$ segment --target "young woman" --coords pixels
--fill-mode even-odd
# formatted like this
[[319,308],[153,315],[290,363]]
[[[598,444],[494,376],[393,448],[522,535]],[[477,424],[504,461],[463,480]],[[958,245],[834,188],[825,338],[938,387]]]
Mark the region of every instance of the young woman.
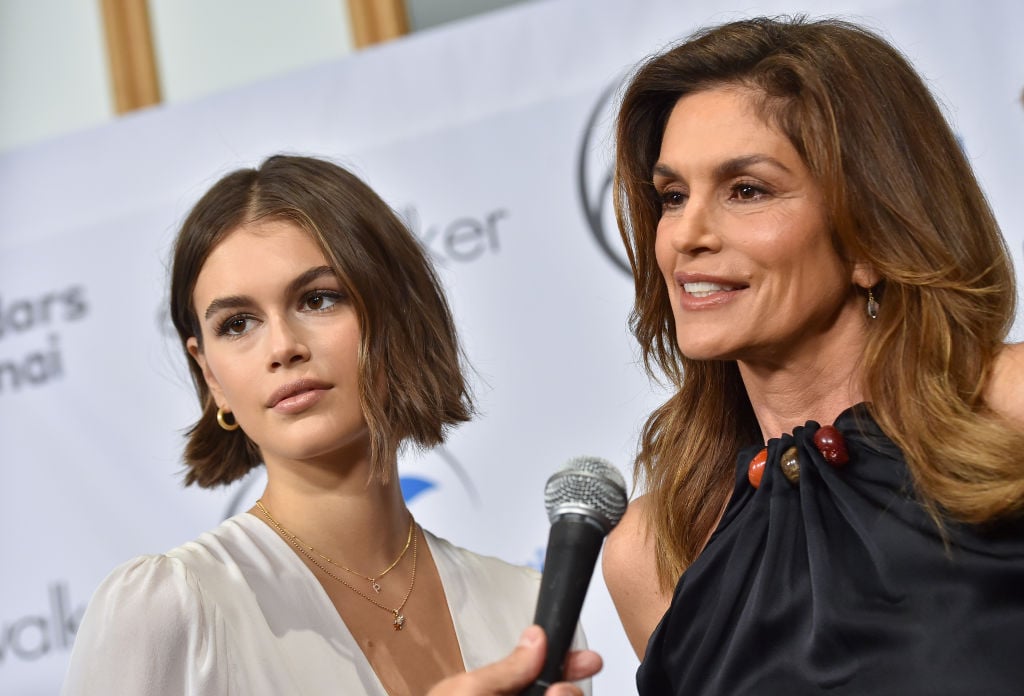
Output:
[[633,327],[650,370],[664,373],[677,391],[646,423],[636,469],[646,488],[607,541],[604,574],[631,642],[643,662],[637,677],[641,694],[934,694],[1017,693],[1024,682],[1024,665],[1015,647],[1024,625],[1024,346],[1003,343],[1014,316],[1014,275],[1003,238],[959,144],[925,85],[903,57],[877,35],[842,21],[752,19],[709,29],[640,65],[625,93],[618,121],[617,210],[636,280]]
[[[188,434],[186,483],[209,487],[231,483],[262,463],[266,468],[267,487],[255,506],[195,540],[165,554],[137,558],[116,569],[97,590],[80,627],[65,688],[65,694],[422,694],[443,679],[506,657],[532,619],[539,584],[536,572],[458,548],[421,528],[403,502],[396,469],[397,450],[405,442],[426,448],[441,443],[449,427],[469,419],[472,410],[450,310],[423,250],[384,202],[358,178],[334,164],[314,158],[275,156],[256,168],[237,171],[216,182],[190,213],[177,239],[172,270],[171,311],[192,371],[203,415]],[[539,641],[533,628],[505,672],[498,668],[446,682],[439,693],[490,693],[495,678],[517,680],[531,670]],[[571,671],[573,677],[589,676],[597,666],[591,656],[588,668]],[[581,693],[578,688],[562,684],[563,693]]]

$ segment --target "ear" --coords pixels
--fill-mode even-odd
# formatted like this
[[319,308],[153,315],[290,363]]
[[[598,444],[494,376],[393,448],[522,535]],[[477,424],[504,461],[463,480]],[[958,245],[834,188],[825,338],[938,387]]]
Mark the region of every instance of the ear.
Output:
[[858,261],[854,263],[851,278],[854,284],[864,289],[872,288],[878,284],[882,279],[880,275],[870,263]]
[[223,393],[217,380],[207,362],[196,337],[189,337],[186,342],[187,351],[199,366],[203,375],[205,381],[218,407],[223,408],[226,404]]

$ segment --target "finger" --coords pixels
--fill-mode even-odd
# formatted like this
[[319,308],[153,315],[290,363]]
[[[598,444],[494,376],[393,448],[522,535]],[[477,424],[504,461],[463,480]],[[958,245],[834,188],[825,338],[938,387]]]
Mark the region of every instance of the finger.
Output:
[[591,650],[582,650],[580,651],[572,651],[567,658],[564,670],[564,679],[568,681],[575,681],[592,676],[601,670],[603,666],[603,660],[599,654]]
[[[545,655],[546,638],[542,629],[537,625],[528,626],[521,635],[518,644],[510,655],[499,661],[456,677],[452,682],[457,688],[453,690],[441,690],[440,693],[479,694],[517,694],[532,683],[542,668]],[[443,682],[440,686],[448,686]]]
[[582,690],[571,684],[563,682],[559,682],[549,687],[545,692],[545,696],[582,696]]

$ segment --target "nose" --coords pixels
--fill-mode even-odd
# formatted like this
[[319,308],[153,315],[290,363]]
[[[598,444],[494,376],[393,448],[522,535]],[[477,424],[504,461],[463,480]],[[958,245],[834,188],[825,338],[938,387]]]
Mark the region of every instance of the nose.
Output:
[[678,253],[691,256],[718,251],[721,247],[721,242],[718,236],[714,233],[715,225],[713,224],[714,210],[713,202],[707,197],[692,192],[682,208],[663,216],[659,224],[659,233],[664,232],[671,247]]
[[274,370],[308,361],[311,355],[307,341],[303,338],[300,330],[285,318],[276,318],[268,321],[268,368]]

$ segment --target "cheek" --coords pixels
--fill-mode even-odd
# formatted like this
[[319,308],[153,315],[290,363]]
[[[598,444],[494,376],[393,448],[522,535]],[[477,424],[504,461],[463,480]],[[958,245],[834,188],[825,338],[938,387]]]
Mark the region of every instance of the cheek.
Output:
[[655,258],[661,273],[665,276],[666,280],[670,279],[675,269],[676,258],[677,254],[671,243],[671,236],[663,220],[658,226],[654,243]]
[[253,371],[247,363],[236,356],[208,354],[207,363],[209,373],[215,380],[220,390],[230,402],[237,402],[240,407],[244,407],[243,401],[238,398],[246,392],[246,388],[253,384]]
[[360,332],[354,323],[338,326],[336,330],[324,335],[324,340],[320,346],[320,354],[330,357],[329,361],[341,374],[348,382],[358,378]]
[[792,251],[787,259],[779,259],[776,267],[779,280],[794,300],[807,307],[819,304],[831,306],[837,298],[846,294],[849,284],[849,276],[840,258],[828,241],[808,240],[805,247],[799,251]]

